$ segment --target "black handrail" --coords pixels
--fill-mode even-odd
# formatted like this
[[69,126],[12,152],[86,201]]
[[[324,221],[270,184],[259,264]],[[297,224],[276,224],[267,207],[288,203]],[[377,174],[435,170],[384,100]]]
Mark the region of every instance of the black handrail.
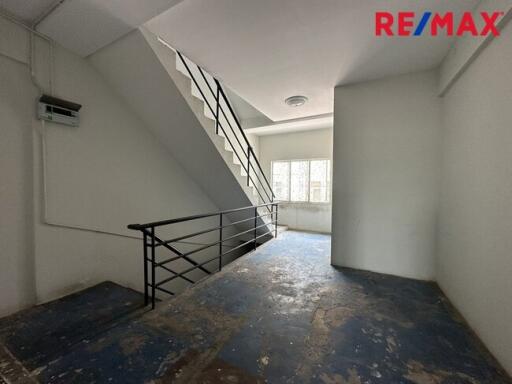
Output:
[[[233,150],[234,153],[238,159],[242,167],[247,173],[248,183],[250,179],[255,187],[258,194],[263,201],[266,201],[257,187],[250,173],[250,168],[246,168],[245,164],[235,147],[231,141],[220,121],[217,115],[216,126],[216,130],[220,128],[224,134],[224,136],[227,140]],[[204,101],[210,110],[212,114],[214,114],[214,110],[207,99],[202,89],[200,88],[198,83],[188,65],[181,54],[177,51],[178,55],[181,59],[188,73],[196,87],[199,90]],[[234,134],[236,139],[239,140],[234,131],[225,114],[223,113],[228,123]],[[218,102],[218,98],[216,100],[222,111],[222,108]],[[245,151],[242,150],[245,156]]]
[[[158,227],[160,226],[179,223],[193,220],[211,217],[221,214],[227,214],[244,211],[253,208],[260,208],[268,206],[273,204],[267,203],[258,205],[232,209],[220,211],[221,212],[214,212],[203,214],[187,216],[185,217],[174,219],[160,221],[143,224],[132,224],[128,225],[128,229],[140,230],[144,228]],[[280,204],[276,202],[274,205]]]
[[[215,130],[217,135],[220,128],[247,175],[247,186],[251,181],[259,196],[263,202],[274,202],[275,195],[258,159],[255,155],[252,147],[230,102],[219,80],[210,75],[215,83],[216,87],[215,91],[207,78],[203,69],[191,61],[185,58],[181,52],[177,51],[176,52],[188,73],[193,83],[200,93],[202,98],[208,107],[215,120]],[[212,106],[205,95],[205,91],[200,87],[198,82],[189,66],[187,60],[197,68],[214,100],[216,105]],[[235,137],[237,143],[243,153],[244,162],[223,127],[220,121],[221,113]],[[228,111],[243,139],[244,143],[240,142],[239,135],[237,135],[221,103],[221,99],[227,107]],[[251,167],[257,180],[259,184],[255,183],[251,175]],[[258,185],[261,186],[267,199],[264,198],[259,189]],[[260,173],[263,177],[263,182],[259,175]]]
[[[149,304],[149,298],[154,309],[156,301],[156,290],[172,295],[175,293],[161,286],[178,278],[182,279],[188,283],[192,284],[196,283],[190,275],[186,276],[190,272],[200,270],[207,275],[215,272],[205,267],[212,262],[218,260],[217,270],[222,270],[222,257],[252,243],[255,250],[258,245],[258,239],[269,235],[277,238],[278,202],[272,202],[263,204],[221,211],[141,224],[128,224],[129,229],[141,231],[143,236],[144,287],[145,306]],[[188,234],[175,237],[169,240],[163,240],[156,234],[156,230],[162,227],[213,217],[218,217],[219,225]],[[210,243],[204,244],[197,248],[184,253],[180,251],[172,245],[189,238],[198,236],[218,231],[219,239]],[[205,261],[196,261],[190,257],[218,245],[217,255]],[[179,272],[167,265],[176,260],[184,260],[192,266]],[[247,241],[240,239],[241,244],[224,251],[225,243],[237,239],[244,235],[251,235],[251,239]],[[173,253],[172,257],[164,259],[157,259],[156,251],[157,247],[162,247]],[[156,273],[158,267],[172,275],[156,282]],[[226,222],[225,219],[231,215],[239,216],[248,212],[250,216],[241,220]],[[224,232],[226,228],[234,228],[243,223],[245,228],[237,229],[235,233],[230,233],[226,236]],[[263,207],[269,208],[269,213],[261,214],[257,210]],[[262,224],[257,221],[270,215],[270,221]],[[151,287],[151,294],[148,292]]]

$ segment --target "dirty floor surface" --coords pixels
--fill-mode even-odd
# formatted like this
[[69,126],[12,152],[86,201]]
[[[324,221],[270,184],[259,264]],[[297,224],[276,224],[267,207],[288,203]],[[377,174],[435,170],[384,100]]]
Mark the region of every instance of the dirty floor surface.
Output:
[[[17,318],[18,328],[0,321],[4,348],[24,364],[19,370],[42,383],[241,383],[312,383],[335,384],[390,383],[443,384],[512,383],[456,313],[435,284],[346,269],[336,269],[330,266],[330,236],[287,231],[252,254],[242,257],[219,273],[172,299],[159,304],[156,310],[106,327],[98,327],[92,336],[68,342],[49,335],[41,341],[42,328],[32,327],[27,319]],[[118,303],[126,303],[115,311],[127,310],[141,298],[136,295],[127,300],[122,294]],[[84,316],[89,325],[106,320],[93,311]],[[104,298],[98,309],[113,305]],[[84,326],[79,323],[72,324],[79,334]],[[0,371],[8,365],[0,356]],[[31,333],[37,343],[30,340]]]

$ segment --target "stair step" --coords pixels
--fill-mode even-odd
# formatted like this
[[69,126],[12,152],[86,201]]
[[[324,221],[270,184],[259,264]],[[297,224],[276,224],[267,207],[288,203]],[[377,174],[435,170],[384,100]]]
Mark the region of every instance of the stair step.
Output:
[[87,289],[48,303],[42,304],[7,317],[0,320],[0,341],[27,369],[32,370],[47,364],[81,341],[92,339],[102,332],[110,328],[122,319],[129,317],[143,308],[143,295],[131,289],[123,287],[112,282],[104,282]]
[[[161,62],[169,63],[172,68],[166,68],[196,116],[238,183],[250,204],[254,205],[269,201],[265,195],[264,187],[261,187],[254,170],[250,171],[252,180],[247,186],[247,173],[244,169],[248,163],[247,153],[250,143],[246,142],[243,131],[238,126],[238,121],[231,109],[228,101],[221,96],[219,104],[219,119],[221,128],[216,132],[215,126],[216,122],[217,100],[215,92],[217,88],[216,79],[206,71],[201,71],[198,66],[187,57],[183,56],[186,66],[174,49],[163,49],[157,38],[149,32],[143,32],[160,57],[165,59]],[[252,154],[251,159],[252,168],[256,168],[255,161]],[[260,224],[266,223],[259,219]],[[210,109],[207,104],[211,105]]]

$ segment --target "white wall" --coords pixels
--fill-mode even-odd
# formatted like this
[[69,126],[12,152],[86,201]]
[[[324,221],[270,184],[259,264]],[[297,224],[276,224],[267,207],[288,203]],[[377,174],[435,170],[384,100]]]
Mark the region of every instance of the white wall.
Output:
[[440,99],[436,96],[437,80],[435,72],[425,72],[335,88],[334,130],[333,211],[332,264],[422,279],[433,279],[435,268],[435,230],[438,193],[440,134]]
[[[141,121],[101,78],[88,62],[59,47],[55,47],[53,87],[55,95],[83,104],[80,127],[74,128],[47,123],[44,130],[34,118],[37,90],[31,83],[28,65],[28,32],[0,18],[0,30],[9,32],[0,39],[0,143],[1,216],[0,243],[3,247],[0,262],[0,315],[9,313],[33,303],[48,300],[82,287],[107,279],[141,289],[141,242],[125,235],[137,235],[126,230],[127,223],[161,219],[217,210],[216,206],[184,171],[167,150],[149,131]],[[39,82],[49,91],[49,44],[38,38],[36,42],[36,74]],[[46,167],[42,160],[41,132],[46,136]]]
[[29,72],[26,66],[21,65],[17,62],[0,55],[0,316],[28,305],[35,300],[35,287],[34,270],[32,197],[33,193],[32,180],[32,115],[25,113],[32,108],[35,91],[28,80]]
[[[439,69],[439,90],[440,94],[444,94],[457,81],[459,77],[471,64],[474,59],[493,41],[494,35],[490,33],[485,36],[479,36],[465,35],[457,38],[444,59]],[[487,12],[497,10],[503,13],[498,17],[495,24],[498,29],[503,28],[512,16],[512,0],[481,0],[472,14],[478,15],[481,12]],[[485,25],[485,20],[481,17],[475,17],[474,19],[478,30],[481,30]]]
[[220,209],[227,209],[243,207],[252,204],[246,183],[237,166],[233,165],[233,154],[224,150],[224,140],[215,134],[214,121],[205,116],[205,104],[191,94],[191,80],[176,69],[176,56],[173,51],[159,42],[157,37],[142,29],[134,31],[89,57],[91,64],[126,102],[129,107],[135,112],[181,165],[186,173],[192,177]]
[[497,358],[512,374],[512,255],[512,83],[512,26],[510,22],[502,32],[502,36],[493,40],[480,54],[453,85],[443,99],[443,175],[442,180],[437,277],[440,286]]
[[[265,173],[270,181],[271,175],[271,161],[280,160],[309,159],[327,158],[332,160],[332,129],[322,129],[292,133],[260,136],[259,143],[260,162]],[[322,232],[331,232],[331,204],[299,203],[284,203],[279,206],[279,224],[288,226],[292,229],[304,230]]]

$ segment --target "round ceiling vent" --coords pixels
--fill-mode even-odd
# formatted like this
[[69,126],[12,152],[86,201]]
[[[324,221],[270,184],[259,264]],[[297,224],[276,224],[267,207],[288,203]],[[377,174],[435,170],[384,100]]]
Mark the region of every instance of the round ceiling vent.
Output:
[[308,100],[308,98],[304,96],[296,95],[298,96],[292,96],[286,99],[285,102],[288,106],[294,107],[298,107],[304,105]]

